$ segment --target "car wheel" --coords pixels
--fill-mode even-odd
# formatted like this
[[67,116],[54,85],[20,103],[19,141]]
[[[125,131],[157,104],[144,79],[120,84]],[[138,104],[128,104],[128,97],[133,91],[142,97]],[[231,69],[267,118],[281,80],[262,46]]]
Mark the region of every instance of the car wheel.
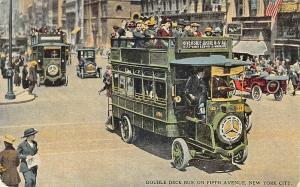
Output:
[[260,87],[261,86],[256,85],[254,86],[253,86],[251,91],[251,95],[253,99],[254,100],[259,101],[261,99],[262,95],[262,91]]
[[80,71],[81,80],[82,79],[86,78],[84,76],[84,72],[83,67]]
[[243,164],[247,158],[248,156],[248,151],[247,146],[246,148],[240,151],[235,155],[234,154],[233,161],[234,162],[238,164]]
[[245,113],[245,128],[247,133],[251,130],[252,126],[252,116],[248,114]]
[[187,166],[191,157],[188,147],[185,141],[181,138],[177,138],[173,141],[172,146],[172,162],[175,168],[182,171],[183,169],[184,171]]
[[274,95],[275,100],[277,101],[281,101],[283,98],[283,90],[280,88]]
[[126,115],[125,115],[124,114],[120,121],[121,133],[122,138],[124,142],[129,143],[133,143],[136,139],[136,129],[134,125],[132,125],[129,119]]

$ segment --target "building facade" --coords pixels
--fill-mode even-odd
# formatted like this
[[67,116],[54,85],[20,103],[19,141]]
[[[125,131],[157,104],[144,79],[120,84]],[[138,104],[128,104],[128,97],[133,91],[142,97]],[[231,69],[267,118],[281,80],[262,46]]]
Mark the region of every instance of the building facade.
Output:
[[129,20],[135,14],[140,14],[141,5],[139,0],[85,0],[84,9],[84,34],[85,46],[93,47],[98,48],[109,48],[110,44],[110,36],[113,31],[112,29],[113,25],[121,25],[121,20],[125,19]]
[[283,59],[289,59],[287,60],[291,62],[289,63],[293,63],[298,59],[300,59],[300,6],[300,2],[297,0],[291,0],[287,1],[284,1],[282,5],[277,18],[276,35],[274,42],[274,57],[279,57]]
[[204,30],[208,25],[214,28],[218,27],[223,29],[226,23],[227,0],[141,0],[141,12],[142,16],[167,16],[174,20],[181,18],[188,20],[193,21],[200,23],[200,30]]

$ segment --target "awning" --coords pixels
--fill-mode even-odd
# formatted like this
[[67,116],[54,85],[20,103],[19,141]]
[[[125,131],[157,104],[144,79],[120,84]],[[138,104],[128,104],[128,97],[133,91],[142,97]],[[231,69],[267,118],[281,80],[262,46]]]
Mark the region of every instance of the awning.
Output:
[[233,53],[238,53],[249,54],[254,56],[265,55],[269,54],[267,43],[263,41],[235,41],[237,42],[233,42],[233,50],[232,48]]
[[72,35],[76,34],[81,30],[80,27],[76,26],[72,31],[71,33]]

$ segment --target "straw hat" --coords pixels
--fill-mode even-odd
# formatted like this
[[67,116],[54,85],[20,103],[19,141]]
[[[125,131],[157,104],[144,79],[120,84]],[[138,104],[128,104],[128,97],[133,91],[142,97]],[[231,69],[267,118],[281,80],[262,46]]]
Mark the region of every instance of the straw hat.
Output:
[[205,32],[212,32],[213,29],[211,27],[207,27],[205,30]]
[[199,27],[200,25],[200,24],[196,22],[192,22],[191,25],[191,27]]
[[154,26],[156,23],[155,18],[151,17],[149,21],[148,22],[148,26]]
[[1,138],[3,141],[8,143],[13,144],[15,142],[16,138],[15,139],[12,135],[6,134],[8,135],[5,135],[2,137]]

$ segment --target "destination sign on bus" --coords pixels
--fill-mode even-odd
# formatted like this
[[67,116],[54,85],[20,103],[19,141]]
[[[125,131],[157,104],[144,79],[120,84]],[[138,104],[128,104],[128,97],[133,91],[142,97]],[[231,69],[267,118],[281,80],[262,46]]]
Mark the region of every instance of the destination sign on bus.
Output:
[[43,41],[47,40],[48,41],[60,41],[61,39],[61,37],[59,36],[42,36],[41,39]]
[[225,40],[183,40],[182,44],[182,48],[185,49],[200,49],[217,48],[227,48],[228,46],[227,41]]

